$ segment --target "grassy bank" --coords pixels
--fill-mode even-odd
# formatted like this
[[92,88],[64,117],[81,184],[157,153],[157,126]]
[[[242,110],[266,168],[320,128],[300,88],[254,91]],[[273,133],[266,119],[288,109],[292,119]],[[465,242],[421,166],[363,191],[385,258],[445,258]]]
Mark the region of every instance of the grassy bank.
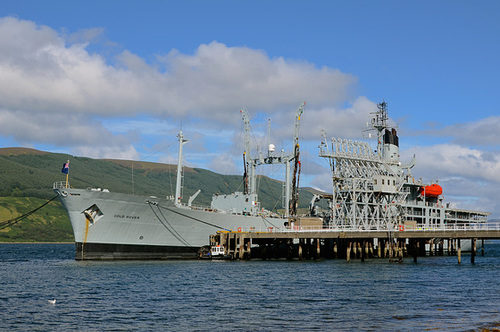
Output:
[[[70,222],[68,217],[61,204],[57,201],[53,201],[24,220],[7,228],[0,229],[0,242],[73,242],[74,239]],[[47,200],[38,198],[28,197],[0,197],[0,222],[12,219],[23,215],[37,208],[48,201]]]

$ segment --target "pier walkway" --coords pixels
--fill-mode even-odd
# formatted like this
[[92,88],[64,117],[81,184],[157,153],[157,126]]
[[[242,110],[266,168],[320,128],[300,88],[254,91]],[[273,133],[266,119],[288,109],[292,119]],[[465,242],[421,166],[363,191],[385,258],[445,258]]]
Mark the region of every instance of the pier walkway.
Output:
[[412,256],[415,262],[418,256],[433,255],[457,255],[460,263],[462,250],[471,252],[471,262],[474,262],[477,239],[482,241],[481,251],[484,255],[484,239],[500,239],[500,223],[473,223],[471,224],[455,224],[432,227],[406,227],[399,225],[392,229],[355,229],[347,227],[328,228],[310,227],[298,227],[279,229],[274,227],[245,229],[239,228],[235,231],[224,231],[210,236],[210,246],[220,245],[225,246],[227,254],[234,259],[248,259],[256,257],[265,259],[272,258],[302,259],[307,257],[312,258],[344,258],[348,260],[352,258],[384,257],[401,259],[405,256]]

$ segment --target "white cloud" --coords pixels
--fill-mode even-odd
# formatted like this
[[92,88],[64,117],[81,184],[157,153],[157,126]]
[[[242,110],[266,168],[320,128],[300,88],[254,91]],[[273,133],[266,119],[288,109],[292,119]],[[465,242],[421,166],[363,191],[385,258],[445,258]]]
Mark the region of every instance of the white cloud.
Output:
[[500,183],[500,155],[476,149],[461,146],[454,144],[440,144],[432,146],[425,146],[418,149],[417,156],[417,169],[423,171],[427,174],[438,177],[453,176],[459,176],[479,180],[486,180]]
[[170,70],[166,73],[167,77],[175,82],[175,86],[168,86],[176,92],[177,107],[188,111],[207,112],[206,116],[214,117],[225,122],[224,115],[244,105],[253,110],[274,111],[293,105],[302,99],[313,100],[318,105],[343,102],[357,80],[352,76],[330,68],[317,68],[312,64],[305,62],[295,62],[280,58],[270,59],[263,51],[250,49],[245,47],[228,47],[221,43],[213,42],[207,45],[201,45],[194,55],[185,55],[173,50],[163,59]]
[[498,146],[500,141],[500,116],[493,116],[487,118],[481,119],[477,121],[469,123],[464,123],[456,124],[439,129],[430,130],[427,133],[431,135],[450,137],[454,143],[458,144],[472,146],[470,145],[483,146]]
[[332,193],[333,189],[333,182],[331,173],[328,170],[317,175],[311,182],[311,186],[319,190],[323,191],[327,193]]
[[96,148],[87,145],[75,147],[76,155],[84,156],[88,156],[92,158],[101,159],[114,159],[135,160],[139,160],[139,155],[133,146],[127,145],[122,147],[114,145],[112,146],[99,146]]
[[[8,17],[0,19],[0,33],[3,46],[0,50],[0,106],[5,108],[49,112],[69,111],[110,116],[147,113],[159,116],[192,116],[227,122],[231,120],[227,115],[245,105],[251,108],[268,111],[295,103],[297,97],[313,100],[318,105],[343,102],[352,89],[356,79],[335,69],[327,68],[316,68],[313,64],[287,60],[283,58],[270,59],[263,51],[240,47],[231,47],[215,42],[205,45],[200,45],[194,55],[182,54],[174,50],[164,56],[158,56],[159,63],[151,65],[139,57],[125,50],[118,58],[120,64],[115,67],[106,62],[105,57],[87,52],[88,43],[66,44],[75,37],[65,40],[64,36],[45,26],[40,27],[31,22]],[[102,31],[98,29],[88,29],[80,33],[79,40],[91,40]],[[158,65],[162,65],[168,70],[160,71]]]
[[[30,118],[37,120],[46,116],[60,119],[68,115],[78,117],[78,125],[91,130],[96,137],[110,135],[110,130],[101,125],[97,127],[92,119],[97,116],[102,119],[115,117],[122,118],[147,115],[151,118],[182,119],[203,119],[208,122],[210,127],[227,129],[228,125],[235,126],[240,120],[238,113],[240,107],[246,105],[249,109],[277,114],[294,107],[298,100],[310,100],[317,108],[327,104],[340,105],[351,95],[357,79],[332,68],[317,68],[311,63],[294,61],[283,58],[270,58],[265,52],[244,47],[231,47],[215,42],[200,46],[192,56],[174,50],[163,56],[158,56],[158,63],[150,64],[125,49],[118,57],[118,65],[111,65],[104,56],[87,51],[90,42],[102,38],[103,30],[99,28],[90,28],[71,34],[60,33],[46,26],[38,26],[32,22],[10,17],[0,18],[0,108],[20,121],[9,122],[13,131],[23,132],[33,127],[26,120]],[[39,138],[34,132],[24,137],[20,142],[35,142],[40,139],[45,143],[60,144],[60,138],[50,133],[62,131],[57,122],[43,121],[45,125]],[[73,145],[79,139],[81,145],[90,144],[88,136],[74,132],[65,139]],[[131,144],[122,151],[132,151]],[[90,146],[86,151],[91,151],[96,147]]]
[[301,128],[304,138],[309,139],[314,139],[318,141],[321,139],[321,130],[325,130],[328,138],[334,137],[351,138],[358,138],[362,136],[362,131],[366,126],[366,122],[371,119],[370,113],[377,111],[376,104],[365,97],[358,97],[348,108],[334,107],[327,107],[319,109],[307,109],[303,117],[303,129]]
[[216,156],[210,161],[209,168],[214,171],[219,173],[226,174],[234,174],[235,170],[237,170],[237,167],[233,156],[229,154],[225,153],[221,153]]
[[90,28],[88,29],[82,29],[76,32],[69,35],[66,39],[71,43],[77,43],[75,44],[82,43],[97,42],[101,41],[104,37],[103,36],[104,32],[104,28]]
[[0,110],[0,123],[2,126],[2,135],[10,137],[16,140],[21,146],[33,146],[33,141],[39,144],[61,146],[72,148],[72,154],[86,156],[96,158],[105,158],[138,159],[138,153],[131,144],[129,138],[123,135],[115,135],[102,126],[102,124],[96,121],[88,119],[85,115],[71,114],[66,115],[62,114],[56,116],[44,113],[34,113],[23,111],[14,111]]

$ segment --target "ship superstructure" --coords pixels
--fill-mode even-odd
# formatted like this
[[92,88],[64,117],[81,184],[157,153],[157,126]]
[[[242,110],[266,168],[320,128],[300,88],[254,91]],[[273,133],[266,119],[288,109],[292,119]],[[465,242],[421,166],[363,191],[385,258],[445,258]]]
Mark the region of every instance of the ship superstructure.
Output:
[[489,213],[450,208],[450,203],[443,203],[442,189],[437,183],[425,184],[412,176],[411,169],[415,164],[415,158],[407,165],[402,165],[399,159],[399,140],[396,129],[388,126],[387,102],[382,102],[377,105],[378,111],[374,113],[367,132],[375,132],[378,140],[377,149],[373,151],[367,142],[334,138],[328,144],[325,132],[320,147],[319,155],[328,161],[332,173],[333,193],[330,201],[331,213],[325,220],[325,228],[338,228],[390,230],[398,229],[436,227],[452,224],[479,223],[486,223]]

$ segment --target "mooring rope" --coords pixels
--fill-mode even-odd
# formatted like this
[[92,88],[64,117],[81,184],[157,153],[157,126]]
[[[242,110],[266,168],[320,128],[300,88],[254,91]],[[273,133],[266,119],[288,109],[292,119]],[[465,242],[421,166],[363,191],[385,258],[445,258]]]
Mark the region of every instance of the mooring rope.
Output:
[[[187,218],[189,218],[193,220],[207,225],[212,227],[221,229],[227,231],[232,231],[228,229],[221,226],[204,221],[199,219],[182,213],[166,207],[163,207],[159,206],[159,208],[162,208],[174,213],[178,214]],[[265,227],[266,226],[266,222],[271,225],[275,228],[279,228],[263,216],[261,216],[261,217]]]
[[182,213],[166,207],[164,207],[158,206],[169,211],[185,217],[193,220],[207,225],[212,227],[221,229],[226,231],[230,231],[230,230],[218,225],[207,222],[199,219]]
[[[148,204],[155,215],[156,217],[165,228],[166,229],[180,242],[184,245],[190,248],[196,248],[188,243],[174,228],[163,214],[159,208],[159,206],[157,206],[160,213],[165,221],[165,224],[162,220],[158,214],[154,211],[153,206],[155,204],[148,202]],[[167,224],[169,225],[167,227],[166,223]]]
[[263,223],[266,228],[266,225],[267,227],[266,222],[271,225],[275,228],[277,229],[280,227],[278,227],[271,222],[266,218],[263,216],[261,216],[261,217],[263,221]]
[[28,217],[34,213],[47,205],[58,197],[60,195],[56,195],[56,196],[52,198],[48,201],[35,209],[27,213],[15,218],[8,220],[0,222],[0,229],[3,229],[9,227],[18,223]]

